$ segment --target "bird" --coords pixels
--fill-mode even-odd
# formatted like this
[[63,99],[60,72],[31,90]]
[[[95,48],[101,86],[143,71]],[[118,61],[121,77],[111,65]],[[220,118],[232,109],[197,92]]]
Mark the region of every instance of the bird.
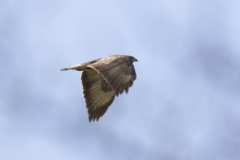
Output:
[[129,89],[133,84],[137,77],[133,62],[138,62],[138,60],[132,56],[126,55],[113,55],[101,58],[87,62],[60,69],[60,71],[73,70],[82,71],[81,80],[83,88],[83,92],[87,110],[88,108],[89,122],[94,121],[98,121],[100,117],[104,115],[108,108],[113,102],[115,97],[123,93],[123,91],[128,94]]

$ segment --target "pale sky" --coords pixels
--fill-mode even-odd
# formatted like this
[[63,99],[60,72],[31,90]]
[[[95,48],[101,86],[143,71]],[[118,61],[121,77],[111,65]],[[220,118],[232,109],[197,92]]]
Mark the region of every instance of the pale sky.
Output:
[[[0,127],[0,160],[54,160],[86,160],[90,159],[107,160],[161,160],[240,160],[240,40],[240,0],[217,1],[173,0],[130,1],[124,0],[82,1],[70,0],[66,1],[48,0],[0,0]],[[80,78],[80,71],[57,72],[61,68],[114,54],[125,54],[134,56],[139,61],[134,63],[137,74],[137,79],[127,94],[123,94],[117,97],[105,114],[98,122],[89,123]]]

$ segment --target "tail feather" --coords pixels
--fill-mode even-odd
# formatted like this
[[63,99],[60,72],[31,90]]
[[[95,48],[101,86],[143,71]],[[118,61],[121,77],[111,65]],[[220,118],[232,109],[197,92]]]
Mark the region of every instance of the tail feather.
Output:
[[58,71],[65,71],[70,69],[68,68],[63,68]]
[[76,70],[81,71],[86,68],[86,66],[81,64],[77,64],[79,65],[76,65],[64,68],[60,69],[60,71],[72,70]]

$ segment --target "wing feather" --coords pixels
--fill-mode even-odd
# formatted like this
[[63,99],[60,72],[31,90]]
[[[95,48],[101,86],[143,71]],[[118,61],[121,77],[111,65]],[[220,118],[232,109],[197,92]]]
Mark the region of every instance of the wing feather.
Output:
[[88,110],[89,116],[89,121],[94,121],[94,120],[98,121],[101,116],[103,116],[106,111],[113,101],[115,96],[115,92],[101,76],[101,75],[96,72],[95,70],[88,68],[83,71],[81,79],[82,80],[84,97],[85,99]]
[[115,94],[118,96],[120,93],[121,95],[124,89],[127,94],[130,86],[131,87],[133,83],[133,82],[136,78],[136,73],[133,65],[132,62],[128,62],[130,61],[128,58],[128,60],[120,58],[116,59],[115,58],[113,62],[110,62],[100,61],[90,65],[87,66],[94,69],[98,72],[98,73],[102,75],[102,76],[107,82],[115,91]]
[[82,64],[74,65],[69,67],[63,68],[59,71],[71,70],[70,69],[79,71],[83,71],[81,78],[83,87],[83,91],[85,100],[89,115],[89,121],[98,121],[100,117],[104,115],[108,108],[112,103],[114,101],[115,95],[117,96],[125,91],[127,94],[129,89],[133,84],[133,83],[136,78],[136,73],[132,62],[138,61],[134,57],[126,55],[113,55],[107,57],[94,60]]

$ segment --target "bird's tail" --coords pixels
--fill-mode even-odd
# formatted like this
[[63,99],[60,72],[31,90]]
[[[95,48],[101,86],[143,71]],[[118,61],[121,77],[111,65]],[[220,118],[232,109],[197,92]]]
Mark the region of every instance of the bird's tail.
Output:
[[72,70],[76,70],[81,71],[85,68],[85,66],[81,64],[77,64],[79,65],[76,65],[64,68],[60,69],[60,71]]
[[67,68],[63,68],[58,71],[64,71],[69,70],[68,66]]

